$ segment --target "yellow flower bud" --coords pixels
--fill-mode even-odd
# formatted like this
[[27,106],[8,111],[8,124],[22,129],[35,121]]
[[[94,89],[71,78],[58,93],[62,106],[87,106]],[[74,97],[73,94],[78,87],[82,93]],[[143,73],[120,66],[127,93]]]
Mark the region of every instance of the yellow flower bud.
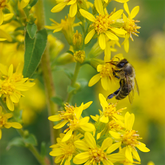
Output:
[[75,34],[74,32],[73,39],[73,46],[75,50],[77,50],[81,49],[83,42],[82,36],[81,33],[78,33],[77,29]]
[[84,62],[85,58],[85,51],[81,50],[77,51],[74,53],[74,58],[77,62],[82,63]]

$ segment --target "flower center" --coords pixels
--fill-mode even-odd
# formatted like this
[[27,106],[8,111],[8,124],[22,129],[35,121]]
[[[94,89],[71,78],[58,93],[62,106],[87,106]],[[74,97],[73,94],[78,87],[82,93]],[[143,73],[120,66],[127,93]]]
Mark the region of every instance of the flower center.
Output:
[[127,18],[127,20],[124,25],[124,29],[128,32],[133,34],[137,36],[139,35],[135,34],[140,32],[136,31],[142,27],[136,25],[135,23],[140,21],[136,20],[132,20],[134,19]]
[[2,83],[0,89],[1,87],[0,92],[0,93],[8,95],[10,95],[14,92],[15,88],[15,86],[11,83],[9,81],[5,81],[5,79]]
[[97,34],[103,33],[107,31],[108,30],[110,26],[109,15],[107,14],[103,16],[101,15],[96,16],[96,20],[93,25],[95,30],[96,32],[97,30]]
[[102,64],[102,69],[100,73],[101,74],[101,78],[104,77],[109,77],[111,79],[113,77],[113,73],[112,68],[110,64],[111,63],[107,63],[103,65]]
[[113,116],[116,112],[116,107],[113,105],[111,104],[106,107],[105,108],[104,115],[107,116]]
[[94,163],[99,163],[100,164],[103,159],[107,159],[106,156],[106,155],[103,150],[99,148],[94,148],[96,149],[91,149],[89,152],[89,153],[91,157],[91,164]]
[[143,138],[139,137],[139,133],[138,135],[137,132],[134,130],[130,130],[132,131],[128,131],[122,136],[123,140],[122,142],[124,143],[122,144],[134,146],[138,144],[139,143],[138,140]]
[[65,110],[67,111],[60,111],[60,117],[65,120],[73,119],[74,111],[75,107],[68,104],[65,104]]

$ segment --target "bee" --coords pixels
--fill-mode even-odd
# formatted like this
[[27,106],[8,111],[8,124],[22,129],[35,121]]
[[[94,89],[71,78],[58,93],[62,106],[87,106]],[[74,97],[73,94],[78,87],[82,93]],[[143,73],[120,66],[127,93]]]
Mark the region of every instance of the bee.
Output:
[[135,71],[133,67],[127,60],[128,59],[123,59],[119,61],[111,61],[110,63],[115,66],[113,69],[113,74],[116,78],[120,79],[119,84],[120,84],[120,88],[113,93],[108,96],[107,99],[110,99],[114,97],[118,100],[124,99],[127,95],[131,104],[132,103],[134,94],[134,92],[135,86],[138,93],[139,95],[139,90],[135,76]]

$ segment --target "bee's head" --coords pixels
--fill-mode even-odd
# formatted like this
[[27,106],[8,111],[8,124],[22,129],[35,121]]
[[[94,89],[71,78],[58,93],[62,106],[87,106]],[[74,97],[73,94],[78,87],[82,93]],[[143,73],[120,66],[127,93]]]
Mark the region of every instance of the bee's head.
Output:
[[123,68],[128,62],[126,59],[122,59],[117,65],[118,68]]

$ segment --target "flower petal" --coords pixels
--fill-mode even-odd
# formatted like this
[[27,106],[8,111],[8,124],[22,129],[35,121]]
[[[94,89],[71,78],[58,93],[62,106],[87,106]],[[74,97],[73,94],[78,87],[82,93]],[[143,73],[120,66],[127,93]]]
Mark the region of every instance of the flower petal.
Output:
[[89,32],[88,33],[85,38],[85,44],[86,44],[91,40],[95,33],[95,30],[93,29]]
[[67,4],[67,2],[62,2],[58,4],[51,9],[51,12],[54,13],[60,12]]
[[110,146],[112,145],[112,138],[106,138],[103,142],[101,146],[101,149],[105,150]]
[[99,93],[99,100],[102,107],[103,108],[108,106],[108,101],[107,103],[105,96],[104,98],[103,94]]
[[48,117],[48,120],[53,121],[57,121],[61,120],[61,118],[59,114],[57,115],[53,115]]
[[135,6],[132,10],[130,16],[131,19],[135,17],[138,13],[140,8],[139,6]]
[[96,146],[96,142],[94,138],[91,133],[87,132],[86,131],[84,137],[87,144],[90,148],[95,148]]
[[121,146],[121,142],[117,142],[119,143],[115,143],[110,146],[107,150],[107,153],[111,153]]
[[82,128],[84,131],[91,132],[95,130],[95,128],[93,124],[91,123],[82,124],[80,123],[81,130]]
[[139,143],[141,144],[135,146],[141,151],[144,152],[149,152],[151,150],[149,149],[148,149],[144,143],[140,142]]
[[100,0],[95,0],[94,3],[97,11],[100,15],[104,15],[104,11],[102,1]]
[[117,11],[113,14],[112,13],[112,17],[111,15],[110,18],[111,20],[115,20],[120,19],[122,12],[123,14],[123,9],[121,9]]
[[129,8],[127,3],[124,3],[124,8],[128,15],[130,15]]
[[73,159],[73,163],[76,164],[82,164],[88,160],[90,156],[89,153],[90,152],[83,152],[81,153],[76,155]]
[[81,15],[87,19],[92,22],[95,22],[96,19],[95,18],[92,14],[87,11],[83,9],[78,10],[80,11]]
[[75,3],[71,5],[69,11],[69,15],[70,17],[74,17],[76,15],[77,11],[77,3]]
[[64,136],[62,140],[62,142],[67,142],[65,141],[69,140],[72,135],[72,132],[74,131],[70,130],[64,135]]
[[109,121],[109,120],[108,116],[104,116],[104,115],[100,117],[100,122],[104,123],[108,123]]
[[108,38],[112,40],[119,40],[119,38],[113,33],[109,31],[106,31],[105,33]]
[[98,38],[99,45],[102,50],[104,50],[106,47],[106,41],[105,34],[101,33]]
[[1,8],[0,11],[0,26],[3,22],[3,13]]
[[125,151],[125,155],[128,160],[132,162],[133,162],[133,156],[132,158],[131,148],[128,146],[127,146]]
[[22,127],[22,125],[20,123],[16,122],[10,122],[11,126],[12,127],[17,129],[21,129]]
[[75,147],[84,151],[87,151],[89,148],[86,143],[82,140],[78,140],[74,142]]
[[6,99],[6,104],[9,110],[14,111],[14,105],[9,96],[7,96]]
[[63,121],[54,126],[53,128],[56,129],[62,128],[68,121],[66,120]]
[[90,80],[88,84],[89,88],[90,87],[97,83],[100,79],[100,74],[97,74],[93,76]]

